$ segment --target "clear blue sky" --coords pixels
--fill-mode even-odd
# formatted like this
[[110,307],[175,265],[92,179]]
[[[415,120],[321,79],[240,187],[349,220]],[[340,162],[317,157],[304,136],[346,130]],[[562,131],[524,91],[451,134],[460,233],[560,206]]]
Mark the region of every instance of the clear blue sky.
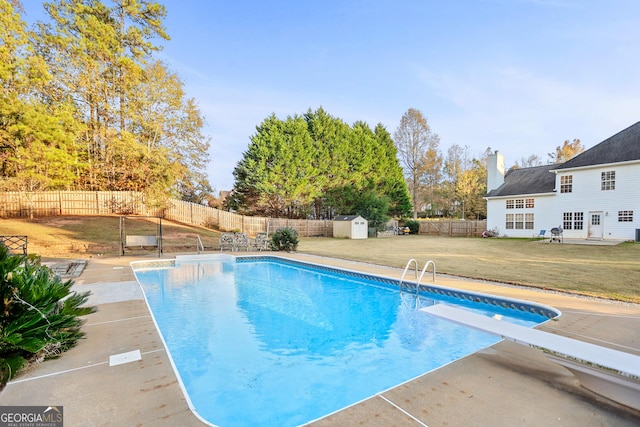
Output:
[[[351,124],[360,119],[372,127],[381,122],[392,135],[408,108],[419,109],[441,139],[440,149],[444,153],[452,145],[469,146],[472,155],[479,156],[488,146],[505,154],[507,166],[534,153],[543,159],[566,139],[579,138],[587,149],[640,120],[640,0],[387,0],[223,0],[158,0],[167,7],[166,29],[173,40],[165,42],[159,57],[181,76],[189,96],[196,99],[208,122],[205,134],[212,136],[209,171],[210,181],[217,191],[232,189],[234,167],[246,150],[257,125],[272,113],[282,118],[322,107],[330,114]],[[25,0],[25,9],[40,8],[40,2]]]

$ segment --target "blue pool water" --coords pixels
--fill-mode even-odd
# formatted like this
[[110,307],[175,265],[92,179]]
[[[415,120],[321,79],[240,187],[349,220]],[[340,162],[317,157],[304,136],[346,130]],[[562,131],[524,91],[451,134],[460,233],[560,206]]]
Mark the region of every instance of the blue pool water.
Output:
[[[191,403],[201,417],[218,426],[297,426],[341,409],[499,341],[496,337],[431,317],[415,309],[415,297],[401,292],[387,280],[355,274],[341,274],[330,269],[304,265],[268,257],[255,260],[222,257],[216,260],[200,260],[147,268],[138,265],[134,270]],[[534,325],[548,319],[544,315],[505,308],[498,305],[458,300],[446,295],[437,297],[441,302],[462,304],[486,315],[499,315],[505,320],[525,325]],[[418,302],[422,306],[433,304],[434,300],[424,295]]]

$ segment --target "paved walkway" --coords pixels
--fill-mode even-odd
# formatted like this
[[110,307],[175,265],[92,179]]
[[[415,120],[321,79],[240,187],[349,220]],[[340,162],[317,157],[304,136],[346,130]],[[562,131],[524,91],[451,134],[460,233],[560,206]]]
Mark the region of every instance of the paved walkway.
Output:
[[[199,426],[207,425],[190,410],[160,338],[129,265],[133,257],[92,258],[80,276],[75,279],[77,289],[93,291],[90,303],[98,306],[98,312],[87,317],[86,338],[60,358],[40,364],[8,384],[0,395],[0,405],[64,405],[65,426]],[[640,413],[616,404],[581,387],[569,371],[548,361],[540,351],[504,341],[313,423],[313,427],[358,425],[414,427],[421,426],[639,426]],[[538,302],[556,307],[564,313],[559,320],[547,322],[538,329],[640,355],[640,306],[571,296],[516,287],[438,276],[436,284]],[[293,258],[399,278],[401,270],[293,253]],[[112,356],[139,350],[141,359],[128,363],[114,364]]]

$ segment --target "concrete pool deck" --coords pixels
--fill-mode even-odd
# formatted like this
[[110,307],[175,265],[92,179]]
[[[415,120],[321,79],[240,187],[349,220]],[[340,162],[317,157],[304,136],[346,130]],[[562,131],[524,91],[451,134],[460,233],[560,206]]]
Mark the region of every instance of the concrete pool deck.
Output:
[[[200,426],[207,425],[190,410],[160,337],[129,265],[134,259],[155,260],[158,256],[97,258],[90,259],[81,275],[74,279],[78,291],[91,290],[90,304],[98,306],[98,312],[88,316],[84,328],[87,336],[60,358],[37,365],[10,382],[0,394],[0,405],[39,405],[64,407],[65,426]],[[497,344],[312,423],[312,427],[362,425],[411,427],[424,426],[632,426],[640,425],[640,413],[614,403],[583,388],[568,370],[548,361],[540,351],[506,341]],[[546,304],[563,311],[560,318],[542,325],[537,329],[640,355],[640,306],[497,284],[466,280],[439,275],[435,284]],[[402,270],[300,254],[286,254],[287,257],[370,273],[399,278]],[[112,357],[138,350],[142,358],[117,365]]]

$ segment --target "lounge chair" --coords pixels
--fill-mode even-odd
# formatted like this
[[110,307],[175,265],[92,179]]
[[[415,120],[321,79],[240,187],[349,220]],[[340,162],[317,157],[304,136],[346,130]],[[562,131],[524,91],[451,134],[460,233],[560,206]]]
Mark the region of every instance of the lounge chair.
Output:
[[233,236],[233,244],[234,250],[238,251],[239,250],[244,248],[247,252],[249,249],[250,244],[249,239],[246,233],[235,233]]
[[219,240],[220,244],[220,250],[229,250],[233,251],[234,249],[234,233],[222,233]]
[[268,238],[267,233],[263,232],[259,232],[261,233],[257,233],[255,239],[254,238],[252,245],[252,249],[260,251],[269,249],[268,248]]

